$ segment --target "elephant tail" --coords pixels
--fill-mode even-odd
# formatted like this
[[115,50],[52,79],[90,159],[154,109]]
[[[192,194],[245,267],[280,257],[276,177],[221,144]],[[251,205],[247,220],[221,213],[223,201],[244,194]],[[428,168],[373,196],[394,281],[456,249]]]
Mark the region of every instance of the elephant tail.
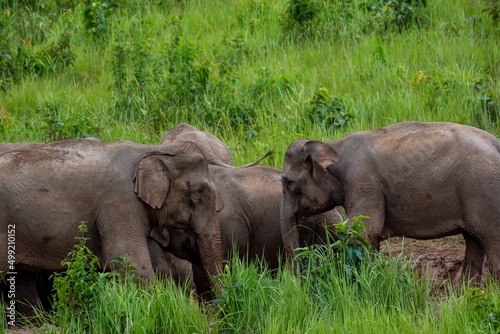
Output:
[[254,161],[247,164],[241,166],[237,166],[238,168],[242,168],[251,167],[256,165],[261,161],[265,159],[275,153],[271,150],[266,153],[261,157]]
[[245,168],[254,166],[259,165],[257,164],[271,155],[275,152],[271,150],[266,153],[261,157],[251,162],[241,166],[231,166],[227,164],[216,161],[208,160],[209,164],[224,167],[228,167]]

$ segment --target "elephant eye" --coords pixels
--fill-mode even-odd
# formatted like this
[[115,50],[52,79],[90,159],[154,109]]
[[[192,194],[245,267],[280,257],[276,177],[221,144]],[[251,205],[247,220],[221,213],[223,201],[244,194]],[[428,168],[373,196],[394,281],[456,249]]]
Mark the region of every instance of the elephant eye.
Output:
[[199,185],[195,186],[191,185],[189,181],[186,183],[188,184],[188,188],[190,192],[191,200],[192,198],[193,202],[199,202],[202,200],[204,191],[204,187],[203,185]]
[[194,190],[191,192],[191,196],[194,202],[200,202],[202,200],[203,194],[203,189],[196,189],[198,190]]
[[294,192],[296,189],[296,182],[294,180],[290,179],[287,177],[283,177],[282,180],[284,183],[286,187],[290,192]]

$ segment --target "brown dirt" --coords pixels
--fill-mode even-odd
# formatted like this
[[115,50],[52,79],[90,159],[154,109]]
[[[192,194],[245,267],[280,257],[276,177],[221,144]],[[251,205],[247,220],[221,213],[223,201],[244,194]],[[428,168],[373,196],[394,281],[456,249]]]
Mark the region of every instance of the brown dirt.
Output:
[[[392,238],[381,245],[381,251],[385,254],[399,255],[401,252],[414,261],[419,272],[424,275],[427,272],[434,286],[439,286],[446,281],[450,281],[456,286],[460,279],[465,251],[465,241],[461,235],[457,235],[438,239],[426,240],[418,240],[400,237]],[[485,263],[483,266],[483,272],[482,283],[486,280],[488,270]]]

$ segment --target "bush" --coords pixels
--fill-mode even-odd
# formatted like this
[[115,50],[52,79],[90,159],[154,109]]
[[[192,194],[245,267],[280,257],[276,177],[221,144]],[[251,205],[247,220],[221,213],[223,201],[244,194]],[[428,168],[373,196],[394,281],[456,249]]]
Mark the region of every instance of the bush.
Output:
[[351,117],[351,116],[346,110],[345,102],[340,98],[331,95],[326,88],[323,87],[316,90],[311,103],[311,107],[308,114],[311,122],[321,125],[322,127],[326,129],[343,126]]
[[319,34],[319,16],[322,8],[320,2],[315,0],[288,0],[286,10],[282,17],[281,28],[286,38],[290,38],[300,40],[312,37]]
[[77,242],[74,247],[74,250],[69,253],[67,258],[60,264],[67,269],[62,273],[54,273],[53,278],[53,288],[56,292],[54,296],[54,301],[53,306],[58,315],[62,315],[70,313],[77,315],[82,315],[87,314],[89,309],[92,307],[102,290],[104,283],[103,279],[105,274],[100,273],[100,267],[99,260],[90,250],[85,244],[89,239],[83,235],[88,231],[86,224],[82,222],[79,228],[81,235],[75,238]]

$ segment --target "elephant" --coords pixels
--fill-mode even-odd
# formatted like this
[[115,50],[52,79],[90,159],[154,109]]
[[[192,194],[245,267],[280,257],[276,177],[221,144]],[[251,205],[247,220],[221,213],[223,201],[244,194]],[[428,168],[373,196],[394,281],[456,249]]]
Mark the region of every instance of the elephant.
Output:
[[201,131],[195,127],[187,123],[180,123],[164,134],[163,138],[161,139],[160,144],[165,144],[183,141],[191,141],[196,143],[207,159],[210,164],[214,162],[232,165],[232,156],[231,152],[225,143],[224,143],[218,138],[210,133]]
[[401,122],[373,130],[356,132],[337,140],[326,142],[300,139],[292,142],[285,154],[282,182],[283,196],[281,208],[281,225],[285,252],[288,257],[293,257],[294,250],[299,244],[298,234],[294,227],[299,219],[331,209],[336,206],[343,206],[349,218],[362,215],[370,217],[362,220],[367,228],[367,238],[372,249],[377,250],[381,241],[393,236],[403,236],[418,239],[433,239],[462,233],[466,243],[466,249],[462,279],[480,279],[485,253],[492,273],[496,278],[500,278],[500,152],[500,141],[492,135],[474,127],[444,122]]
[[[197,144],[200,149],[207,159],[208,163],[224,166],[232,166],[232,154],[227,145],[215,136],[207,132],[202,131],[187,123],[180,123],[173,128],[165,133],[160,142],[160,145],[177,142],[187,141],[191,141]],[[261,161],[273,153],[271,150],[256,160],[239,167],[248,167],[257,165]]]
[[220,228],[216,210],[217,202],[215,187],[208,176],[207,162],[197,145],[191,142],[176,143],[165,145],[145,145],[128,142],[101,142],[97,140],[72,139],[5,152],[0,157],[0,240],[16,240],[9,248],[15,251],[15,259],[8,263],[7,246],[0,250],[0,270],[3,276],[14,266],[16,270],[37,271],[63,271],[60,263],[72,249],[80,222],[86,222],[88,229],[86,236],[90,238],[87,245],[100,260],[101,266],[113,269],[112,259],[130,253],[128,259],[138,275],[150,282],[153,276],[153,268],[148,243],[148,238],[153,226],[184,229],[196,236],[197,247],[204,268],[211,275],[217,275],[222,266],[222,253],[220,241]]
[[[153,227],[148,240],[148,248],[152,262],[153,267],[159,278],[169,278],[180,285],[185,284],[191,291],[195,292],[196,290],[193,280],[193,273],[192,264],[188,261],[175,256],[171,253],[166,251],[162,245],[168,245],[170,240],[162,240],[160,243],[158,240],[171,237],[169,232],[168,234],[168,227],[161,230],[157,227]],[[198,251],[196,251],[197,255],[199,256]]]
[[[280,212],[282,193],[281,181],[282,170],[267,166],[237,167],[213,165],[209,165],[209,175],[216,188],[217,195],[223,204],[222,210],[218,211],[218,216],[220,224],[222,249],[225,259],[229,259],[233,248],[241,259],[251,261],[263,259],[270,270],[279,268],[283,244],[280,225]],[[199,294],[202,295],[207,289],[209,280],[203,276],[203,271],[199,270],[201,263],[194,244],[195,238],[184,230],[169,229],[168,242],[163,243],[166,251],[170,252],[176,256],[190,261],[193,265],[194,277]],[[309,217],[300,223],[298,230],[300,237],[300,244],[304,246],[316,243],[322,243],[326,241],[325,221],[329,226],[342,220],[338,210],[331,210],[316,216]],[[161,239],[162,232],[157,231],[156,240]]]

